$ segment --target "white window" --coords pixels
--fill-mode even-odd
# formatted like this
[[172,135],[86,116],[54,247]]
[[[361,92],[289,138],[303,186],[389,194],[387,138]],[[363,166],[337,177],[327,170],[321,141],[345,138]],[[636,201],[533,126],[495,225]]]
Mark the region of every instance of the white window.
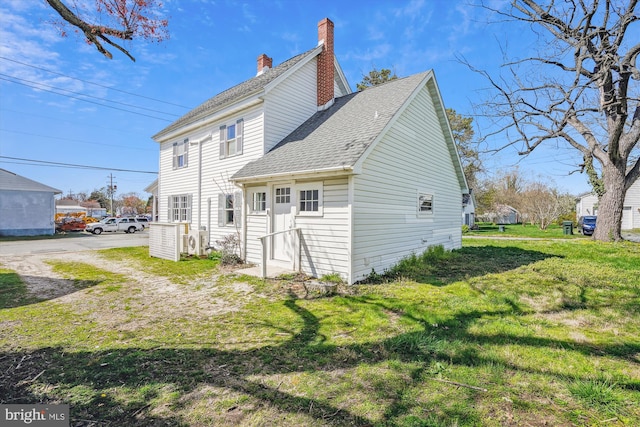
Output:
[[251,213],[266,213],[266,191],[256,191],[251,193],[252,194],[251,201]]
[[429,214],[433,214],[433,195],[425,193],[418,193],[418,214],[422,215]]
[[225,209],[224,207],[225,213],[224,217],[225,219],[225,225],[230,225],[234,223],[234,199],[233,195],[226,195],[225,200]]
[[300,191],[299,204],[299,208],[301,212],[318,212],[319,208],[319,193],[317,189],[313,190],[304,190]]
[[298,186],[297,190],[298,200],[297,199],[298,211],[298,215],[315,215],[322,216],[322,183],[314,183],[312,184]]
[[177,195],[169,196],[169,213],[168,218],[169,222],[191,222],[191,195],[182,194],[184,195]]
[[186,138],[183,142],[177,142],[173,144],[173,169],[177,169],[187,167],[188,163],[188,152],[189,142]]
[[276,188],[275,191],[275,203],[277,204],[286,203],[290,203],[291,201],[291,188],[289,187],[284,187],[280,188]]
[[242,154],[243,150],[243,136],[244,122],[242,118],[233,123],[220,127],[220,134],[219,157],[221,159]]

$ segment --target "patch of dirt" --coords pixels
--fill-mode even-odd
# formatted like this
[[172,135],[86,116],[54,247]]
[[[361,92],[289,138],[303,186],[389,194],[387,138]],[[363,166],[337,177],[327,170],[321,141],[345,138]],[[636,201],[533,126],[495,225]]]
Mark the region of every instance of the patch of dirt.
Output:
[[[29,293],[41,299],[55,299],[59,302],[73,305],[76,310],[93,318],[104,326],[123,331],[132,330],[149,326],[158,321],[170,318],[180,318],[188,315],[192,319],[207,319],[211,317],[238,310],[242,302],[227,300],[217,283],[217,275],[199,279],[187,285],[176,284],[164,277],[158,276],[142,270],[132,262],[107,260],[94,251],[42,254],[0,257],[0,264],[16,272],[26,285]],[[78,290],[74,285],[74,280],[63,279],[46,261],[75,262],[88,264],[126,277],[125,288],[126,298],[122,298],[123,291],[113,292],[113,297],[106,290],[95,287]],[[249,284],[234,283],[232,291],[243,294],[249,294],[252,288]]]

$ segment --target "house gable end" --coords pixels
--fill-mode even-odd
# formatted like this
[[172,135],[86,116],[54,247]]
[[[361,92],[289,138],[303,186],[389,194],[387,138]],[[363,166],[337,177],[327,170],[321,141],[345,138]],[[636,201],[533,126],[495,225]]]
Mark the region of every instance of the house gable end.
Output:
[[267,85],[280,77],[300,62],[307,62],[313,58],[317,53],[318,47],[298,55],[265,72],[258,76],[254,77],[228,89],[216,95],[190,111],[170,125],[151,137],[158,142],[162,142],[166,140],[168,136],[175,134],[180,129],[199,123],[203,125],[216,118],[217,113],[224,110],[243,108],[242,104],[247,102],[247,100],[263,93]]

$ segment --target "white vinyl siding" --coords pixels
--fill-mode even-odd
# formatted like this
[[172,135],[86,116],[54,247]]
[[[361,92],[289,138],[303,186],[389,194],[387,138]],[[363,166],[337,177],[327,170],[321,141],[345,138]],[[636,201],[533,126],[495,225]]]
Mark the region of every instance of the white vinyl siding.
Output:
[[[325,274],[338,273],[347,281],[349,264],[349,213],[347,203],[347,177],[321,181],[292,185],[291,190],[292,200],[297,198],[299,192],[308,189],[317,189],[322,196],[322,215],[309,216],[301,215],[295,215],[295,227],[301,229],[302,241],[302,271],[317,278]],[[248,215],[247,220],[247,261],[257,264],[261,263],[262,247],[258,238],[267,234],[272,231],[270,223],[271,215]],[[263,187],[248,187],[247,195],[259,190]],[[267,193],[267,203],[274,198],[272,194]],[[271,211],[271,206],[267,205],[267,209]]]
[[339,273],[344,280],[348,280],[349,258],[349,213],[347,203],[347,177],[315,183],[309,183],[299,188],[295,188],[297,193],[302,188],[307,189],[313,187],[322,189],[322,216],[297,216],[295,226],[301,230],[303,240],[302,251],[302,271],[315,277],[320,277],[326,274]]
[[306,64],[294,74],[270,91],[265,98],[265,152],[267,152],[303,123],[317,111],[316,74],[316,61],[314,60]]
[[[201,141],[202,147],[195,144],[190,146],[189,157],[189,167],[173,170],[172,165],[173,141],[161,144],[160,157],[160,171],[158,187],[159,195],[159,222],[168,222],[168,196],[175,194],[192,194],[191,229],[207,229],[209,233],[209,240],[212,244],[230,234],[241,231],[241,225],[218,227],[218,198],[220,194],[231,194],[239,192],[239,188],[229,182],[229,178],[249,161],[255,160],[263,155],[263,107],[259,105],[230,117],[214,122],[186,136],[192,141]],[[237,122],[239,118],[243,118],[243,143],[242,154],[221,159],[219,155],[220,147],[219,131],[220,126]],[[200,197],[198,197],[198,189],[199,157],[202,152],[200,186]]]
[[625,207],[630,207],[630,210],[625,213],[630,216],[630,217],[627,223],[629,225],[634,229],[640,229],[640,178],[629,188],[626,194],[624,204]]
[[[159,195],[158,200],[158,213],[160,222],[169,222],[169,203],[168,205],[169,196],[181,194],[197,194],[197,167],[191,167],[173,169],[174,159],[174,141],[169,142],[162,143],[160,147],[160,157],[159,162],[160,172],[158,182]],[[189,161],[189,165],[197,161],[197,152],[195,156],[191,155]],[[194,199],[192,203],[198,203]],[[196,208],[192,204],[192,209]]]
[[[421,253],[430,246],[440,244],[449,249],[461,246],[460,216],[462,199],[460,186],[449,150],[445,141],[432,99],[425,87],[371,153],[364,163],[362,174],[354,176],[354,228],[353,281],[361,280],[374,270],[379,274],[413,252]],[[432,215],[416,215],[417,192],[433,195],[434,210]]]
[[592,215],[596,215],[597,211],[598,197],[594,194],[589,194],[584,196],[579,199],[576,205],[576,211],[577,221],[581,216]]

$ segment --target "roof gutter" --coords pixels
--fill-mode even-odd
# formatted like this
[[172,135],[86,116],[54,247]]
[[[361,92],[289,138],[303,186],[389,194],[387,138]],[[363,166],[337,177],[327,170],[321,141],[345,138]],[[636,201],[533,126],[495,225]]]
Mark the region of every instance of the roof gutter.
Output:
[[[161,143],[175,138],[187,133],[191,133],[216,121],[222,120],[226,117],[260,104],[264,102],[263,98],[260,96],[264,93],[262,89],[244,98],[233,103],[233,105],[215,112],[210,115],[206,115],[185,126],[178,127],[174,130],[167,133],[161,133],[157,134],[152,137],[156,142]],[[252,97],[255,98],[248,101],[246,101]]]
[[231,177],[229,180],[237,184],[245,184],[249,183],[270,181],[288,179],[302,180],[307,179],[314,179],[326,177],[331,177],[339,175],[348,175],[354,173],[352,166],[341,166],[335,167],[321,169],[317,169],[312,171],[286,172],[265,175],[261,175],[246,177],[241,177],[237,178]]

